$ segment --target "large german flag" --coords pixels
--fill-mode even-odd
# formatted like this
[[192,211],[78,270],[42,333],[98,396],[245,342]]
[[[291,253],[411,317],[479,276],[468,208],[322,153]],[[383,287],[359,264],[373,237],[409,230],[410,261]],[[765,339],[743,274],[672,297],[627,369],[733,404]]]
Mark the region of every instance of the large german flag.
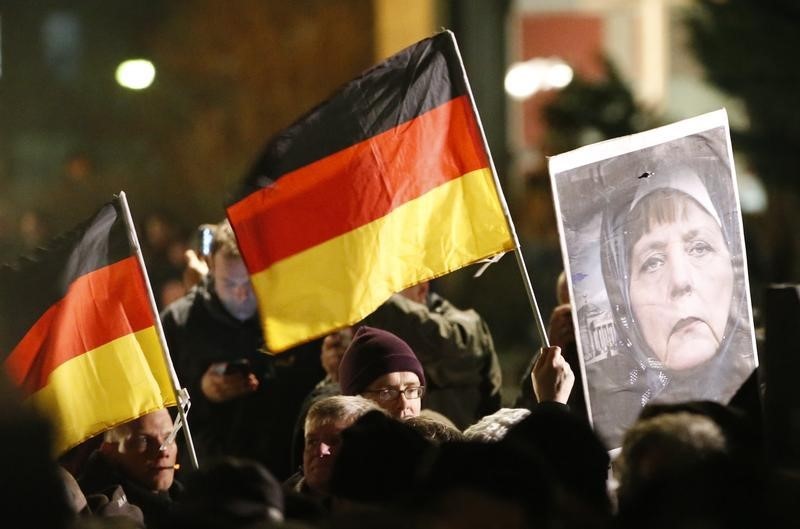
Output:
[[247,178],[245,196],[226,210],[255,289],[269,350],[276,353],[339,327],[355,323],[374,310],[394,292],[515,247],[504,212],[453,35],[445,31],[408,48],[362,74],[271,141]]
[[56,448],[61,453],[98,433],[154,410],[176,403],[164,357],[154,326],[155,321],[141,267],[129,244],[119,198],[103,207],[91,219],[38,252],[30,259],[23,259],[14,267],[4,266],[0,271],[0,346],[5,371],[30,403],[52,419],[57,431]]

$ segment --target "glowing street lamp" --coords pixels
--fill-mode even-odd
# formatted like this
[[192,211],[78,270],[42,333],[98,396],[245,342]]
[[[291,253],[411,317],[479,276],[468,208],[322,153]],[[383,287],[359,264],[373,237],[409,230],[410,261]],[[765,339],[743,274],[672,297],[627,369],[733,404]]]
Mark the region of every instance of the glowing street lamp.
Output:
[[565,88],[573,79],[573,69],[561,59],[553,58],[537,58],[514,64],[509,68],[505,78],[505,90],[513,99],[524,100],[540,91]]
[[145,59],[133,59],[124,61],[117,67],[115,77],[118,84],[123,87],[134,90],[142,90],[148,88],[152,83],[155,77],[156,72],[153,63]]

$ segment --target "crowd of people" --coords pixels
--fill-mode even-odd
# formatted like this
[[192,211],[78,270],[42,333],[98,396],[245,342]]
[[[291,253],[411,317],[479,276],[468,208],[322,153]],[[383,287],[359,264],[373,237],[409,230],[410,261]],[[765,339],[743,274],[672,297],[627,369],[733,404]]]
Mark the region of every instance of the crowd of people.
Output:
[[[796,481],[764,465],[760,419],[751,407],[700,400],[666,404],[648,403],[625,434],[620,448],[610,452],[589,424],[564,278],[559,279],[559,303],[549,322],[550,345],[535,353],[514,409],[501,407],[499,362],[487,324],[475,310],[460,310],[423,284],[394,295],[361,323],[275,356],[264,351],[255,298],[229,223],[215,225],[209,255],[191,260],[185,279],[194,286],[164,309],[160,318],[179,379],[189,389],[192,446],[175,427],[175,410],[158,410],[112,429],[78,449],[54,461],[47,441],[51,426],[18,403],[11,387],[0,387],[7,405],[0,415],[0,442],[6,443],[2,465],[4,510],[18,527],[83,528],[108,527],[160,529],[289,527],[308,528],[404,527],[463,528],[791,527],[791,501],[797,490]],[[195,470],[189,452],[193,449],[200,464]]]

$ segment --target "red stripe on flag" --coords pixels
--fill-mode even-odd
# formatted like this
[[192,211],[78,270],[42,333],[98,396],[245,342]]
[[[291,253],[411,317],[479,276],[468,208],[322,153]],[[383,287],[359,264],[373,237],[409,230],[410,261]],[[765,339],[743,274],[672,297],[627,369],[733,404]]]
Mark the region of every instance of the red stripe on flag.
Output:
[[[394,128],[285,175],[274,184],[255,192],[228,208],[228,215],[236,232],[238,242],[251,274],[264,270],[276,262],[382,217],[397,207],[424,194],[432,189],[472,171],[488,166],[488,159],[469,99],[461,96]],[[308,219],[300,223],[295,219]]]
[[123,260],[91,272],[76,279],[70,286],[65,297],[49,308],[30,329],[8,357],[4,364],[12,381],[22,389],[26,396],[47,385],[47,378],[53,370],[67,361],[113,340],[153,325],[154,321],[146,292],[146,288],[137,258],[132,256]]

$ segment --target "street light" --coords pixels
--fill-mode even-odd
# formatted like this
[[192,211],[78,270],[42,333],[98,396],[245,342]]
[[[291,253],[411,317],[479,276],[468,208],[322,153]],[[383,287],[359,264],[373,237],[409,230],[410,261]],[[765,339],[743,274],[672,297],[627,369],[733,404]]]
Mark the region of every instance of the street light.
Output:
[[505,90],[513,99],[523,100],[540,91],[563,88],[571,82],[573,77],[573,69],[561,59],[555,58],[537,58],[514,64],[509,68],[505,78]]
[[118,84],[123,87],[133,90],[142,90],[148,88],[152,83],[155,77],[155,67],[151,61],[144,59],[132,59],[124,61],[117,66],[115,77]]

